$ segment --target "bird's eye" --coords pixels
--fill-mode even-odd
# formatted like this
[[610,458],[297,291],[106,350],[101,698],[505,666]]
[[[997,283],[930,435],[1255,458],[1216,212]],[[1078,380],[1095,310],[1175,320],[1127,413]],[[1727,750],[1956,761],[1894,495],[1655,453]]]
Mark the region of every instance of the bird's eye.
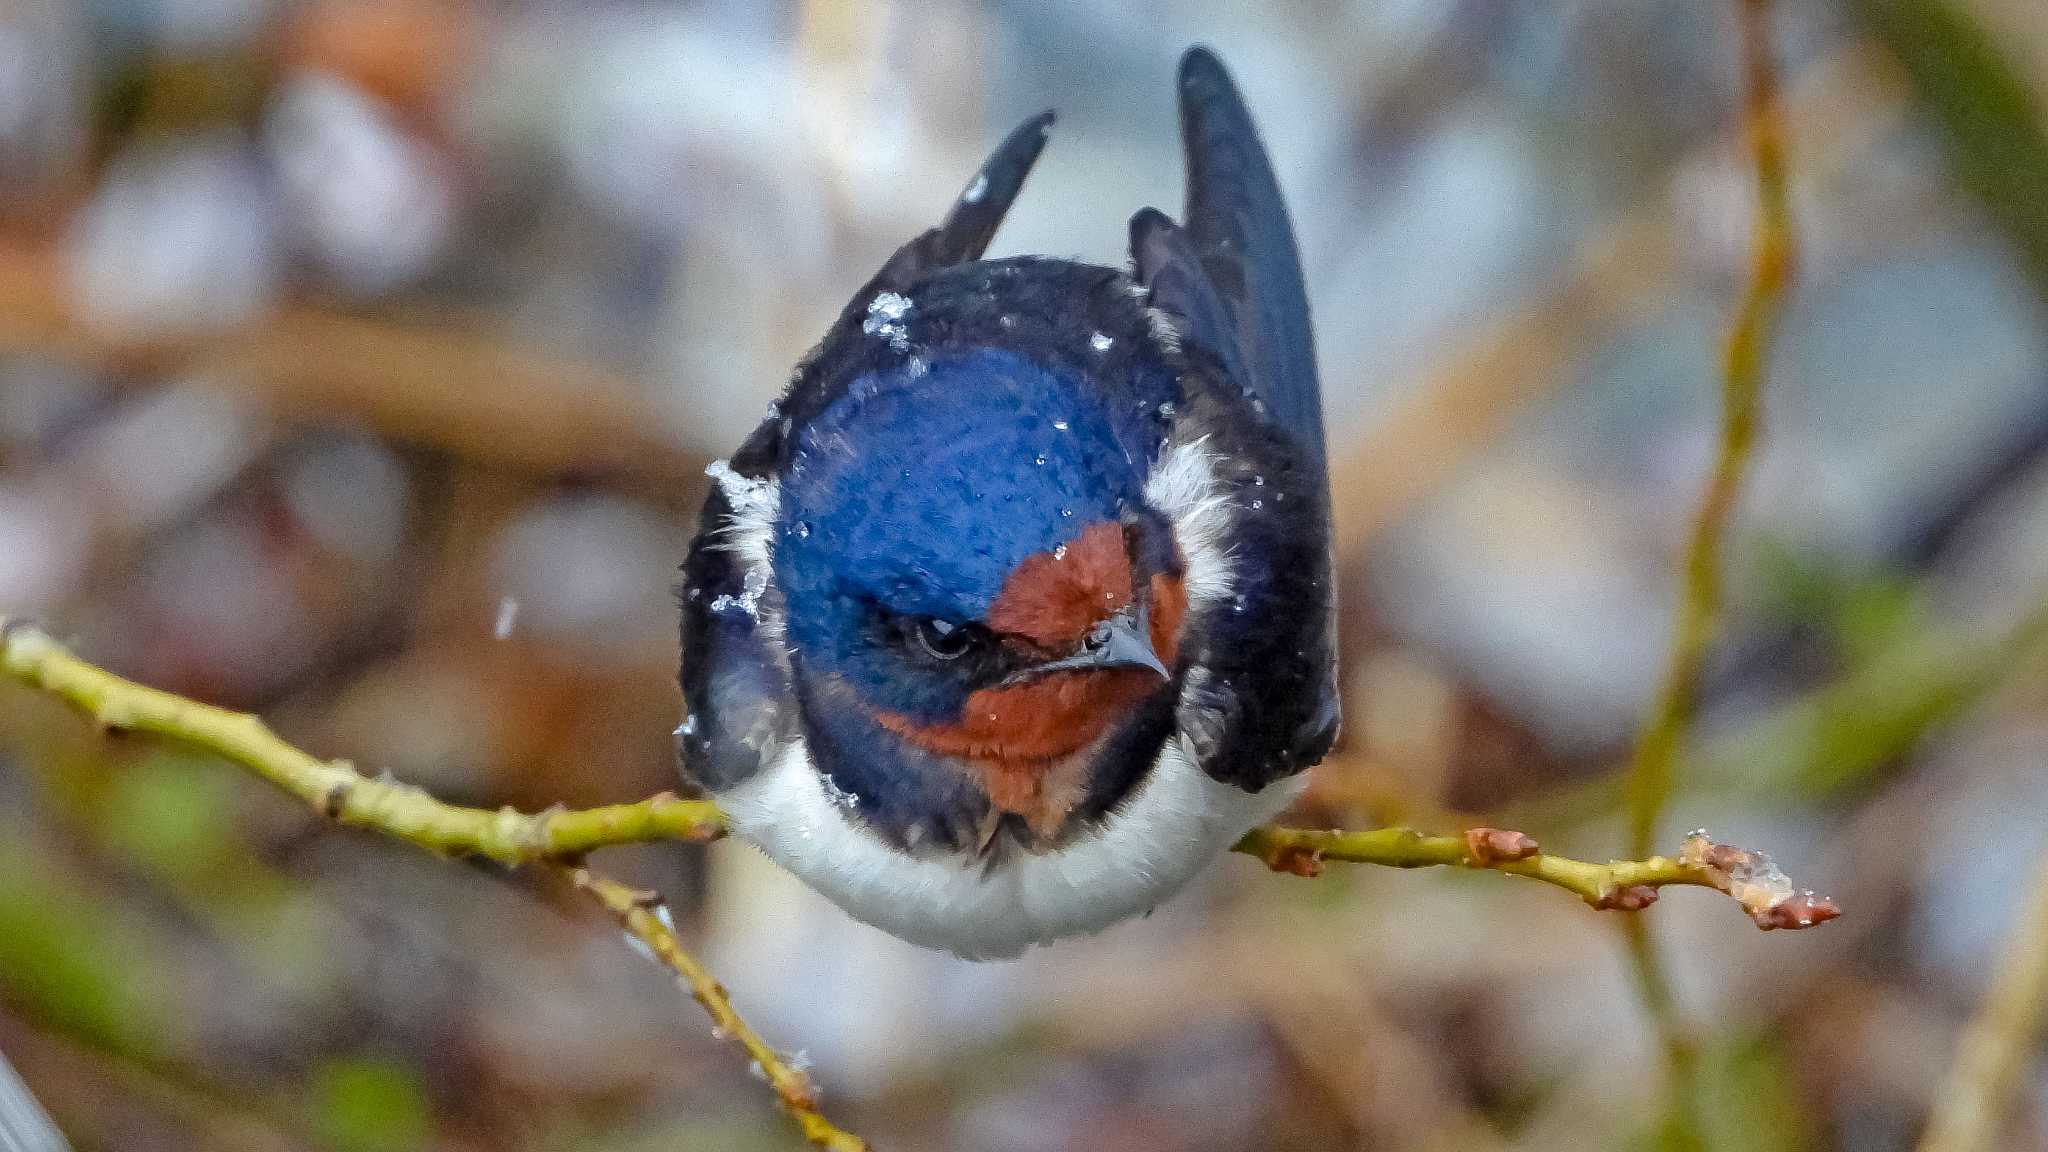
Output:
[[954,660],[967,653],[974,646],[975,636],[971,628],[935,618],[923,618],[916,623],[915,634],[918,643],[925,653],[939,660]]

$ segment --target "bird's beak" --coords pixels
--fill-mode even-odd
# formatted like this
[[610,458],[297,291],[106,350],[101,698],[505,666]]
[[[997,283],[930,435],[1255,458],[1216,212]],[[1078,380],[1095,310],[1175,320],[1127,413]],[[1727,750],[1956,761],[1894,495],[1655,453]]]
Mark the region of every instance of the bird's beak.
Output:
[[1158,656],[1150,639],[1149,612],[1142,606],[1135,614],[1121,613],[1097,625],[1081,651],[1069,657],[1028,668],[1008,678],[1005,682],[1013,684],[1027,682],[1052,672],[1083,669],[1134,668],[1150,669],[1163,679],[1171,679],[1171,671]]
[[1150,639],[1148,613],[1141,609],[1134,619],[1120,615],[1105,623],[1106,640],[1100,648],[1084,657],[1093,659],[1095,666],[1147,668],[1155,672],[1163,679],[1171,679],[1171,671],[1159,658]]

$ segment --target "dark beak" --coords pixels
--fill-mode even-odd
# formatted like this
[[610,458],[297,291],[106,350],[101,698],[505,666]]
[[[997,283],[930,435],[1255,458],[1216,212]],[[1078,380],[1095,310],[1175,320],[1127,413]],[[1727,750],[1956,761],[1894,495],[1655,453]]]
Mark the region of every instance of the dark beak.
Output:
[[1171,679],[1171,671],[1159,658],[1149,638],[1149,612],[1142,607],[1134,614],[1124,613],[1101,622],[1090,634],[1081,651],[1072,656],[1024,669],[1004,681],[1011,684],[1027,682],[1049,673],[1072,669],[1147,668],[1163,679]]

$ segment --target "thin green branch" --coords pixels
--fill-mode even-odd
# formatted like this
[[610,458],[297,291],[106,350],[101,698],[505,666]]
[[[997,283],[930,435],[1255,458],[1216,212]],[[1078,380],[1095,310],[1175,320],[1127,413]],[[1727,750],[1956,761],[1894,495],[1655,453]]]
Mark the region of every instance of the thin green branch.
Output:
[[761,1069],[783,1107],[812,1144],[838,1152],[863,1152],[866,1143],[829,1122],[817,1109],[817,1092],[805,1075],[778,1055],[736,1012],[716,979],[680,944],[658,895],[631,890],[580,866],[580,856],[603,846],[658,840],[710,840],[724,834],[723,817],[711,803],[660,795],[640,802],[573,811],[559,808],[529,815],[507,807],[496,811],[445,804],[419,789],[392,780],[363,778],[347,762],[322,760],[278,738],[255,716],[227,711],[129,681],[77,658],[42,631],[0,618],[0,669],[12,678],[52,694],[83,710],[104,728],[151,733],[203,748],[250,770],[339,823],[373,829],[437,853],[484,856],[509,865],[550,860],[567,872],[577,887],[602,903],[660,962],[671,968],[712,1018],[717,1035],[738,1042]]
[[806,1074],[768,1044],[734,1009],[725,989],[712,973],[681,945],[664,900],[658,893],[634,889],[582,866],[558,865],[579,889],[591,895],[617,919],[625,931],[677,974],[679,983],[711,1016],[716,1037],[737,1042],[750,1056],[782,1106],[813,1145],[836,1152],[866,1152],[866,1142],[834,1125],[820,1113],[817,1089]]
[[41,631],[18,623],[5,630],[0,662],[9,676],[59,696],[87,713],[103,728],[156,734],[204,748],[251,770],[341,824],[378,830],[440,854],[484,856],[509,866],[538,860],[570,858],[610,845],[659,840],[711,840],[723,834],[723,818],[712,803],[664,794],[640,802],[573,811],[559,808],[531,814],[508,808],[490,810],[450,805],[396,779],[362,777],[349,762],[321,760],[276,737],[259,718],[210,706],[118,677],[79,658]]
[[1671,1152],[1700,1152],[1704,1147],[1698,1042],[1686,1024],[1651,924],[1641,918],[1630,918],[1621,925],[1631,972],[1661,1049],[1669,1084],[1668,1114],[1660,1133]]
[[[1721,616],[1723,545],[1758,439],[1767,356],[1790,278],[1795,248],[1786,174],[1784,135],[1769,30],[1770,0],[1735,0],[1741,41],[1745,131],[1759,202],[1749,281],[1724,343],[1722,367],[1722,425],[1716,456],[1696,514],[1685,555],[1675,633],[1659,695],[1637,743],[1625,783],[1630,851],[1639,856],[1648,852],[1676,781],[1679,750],[1697,709],[1706,656]],[[1696,1048],[1648,925],[1632,921],[1623,926],[1633,971],[1664,1049],[1672,1099],[1672,1119],[1668,1133],[1679,1152],[1700,1148]]]
[[[666,793],[642,801],[583,810],[553,809],[537,813],[451,805],[398,780],[363,778],[346,761],[323,761],[274,736],[255,716],[219,709],[125,679],[81,659],[39,629],[0,619],[0,672],[69,702],[106,728],[151,733],[204,749],[250,770],[338,822],[378,831],[442,854],[483,856],[511,865],[543,861],[573,862],[602,847],[665,840],[708,841],[724,835],[724,818],[710,802],[679,799]],[[1315,876],[1324,860],[1407,868],[1448,866],[1499,871],[1535,879],[1569,891],[1597,908],[1635,910],[1654,902],[1658,888],[1675,885],[1713,888],[1730,895],[1763,928],[1803,928],[1838,914],[1829,901],[1793,888],[1762,854],[1734,848],[1694,835],[1675,857],[1591,863],[1541,852],[1534,840],[1518,832],[1477,827],[1461,835],[1427,835],[1408,828],[1332,831],[1268,826],[1253,830],[1234,847],[1280,871]]]
[[1593,863],[1542,852],[1536,841],[1519,832],[1477,827],[1459,835],[1427,835],[1407,827],[1357,831],[1327,831],[1267,826],[1252,830],[1234,846],[1234,851],[1258,857],[1274,870],[1305,876],[1319,875],[1322,862],[1335,861],[1405,868],[1442,866],[1497,871],[1541,881],[1573,893],[1596,909],[1635,911],[1654,903],[1664,886],[1707,887],[1731,896],[1761,929],[1803,929],[1837,917],[1840,911],[1831,900],[1797,888],[1764,854],[1715,842],[1703,833],[1689,835],[1676,855]]
[[1958,1041],[1955,1058],[1935,1099],[1934,1110],[1919,1148],[1921,1152],[1981,1152],[1999,1146],[1999,1133],[2048,1014],[2048,865],[2038,871],[2032,894],[2019,924],[2006,945],[1986,996]]
[[1721,569],[1724,540],[1759,433],[1761,401],[1767,355],[1790,276],[1795,248],[1786,177],[1784,135],[1768,32],[1769,0],[1737,0],[1742,34],[1746,131],[1759,200],[1758,226],[1753,244],[1750,280],[1725,340],[1722,379],[1722,428],[1715,461],[1700,502],[1686,550],[1676,630],[1661,689],[1634,754],[1628,775],[1631,853],[1640,856],[1650,849],[1666,802],[1674,786],[1678,749],[1697,706],[1706,653],[1722,609]]

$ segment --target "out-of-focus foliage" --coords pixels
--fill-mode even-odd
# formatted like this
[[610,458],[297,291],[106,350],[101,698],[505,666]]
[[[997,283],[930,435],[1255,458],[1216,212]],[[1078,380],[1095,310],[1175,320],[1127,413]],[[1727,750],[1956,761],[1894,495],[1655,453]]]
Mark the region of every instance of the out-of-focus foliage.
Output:
[[2048,283],[2048,137],[2040,111],[2040,94],[2031,90],[1993,36],[1979,23],[1968,6],[1944,0],[1856,0],[1853,5],[1905,67],[1929,113],[1938,119],[1945,131],[1957,181],[1982,200],[2024,258],[2036,283]]

